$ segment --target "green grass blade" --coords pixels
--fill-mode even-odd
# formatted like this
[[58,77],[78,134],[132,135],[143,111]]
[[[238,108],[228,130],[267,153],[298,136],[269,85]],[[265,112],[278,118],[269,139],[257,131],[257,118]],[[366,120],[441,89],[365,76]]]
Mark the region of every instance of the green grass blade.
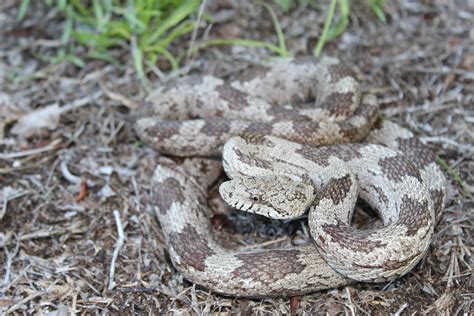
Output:
[[386,23],[386,17],[384,12],[383,7],[385,4],[385,0],[373,0],[368,2],[373,12],[376,16],[381,22]]
[[319,57],[321,53],[323,47],[327,40],[329,29],[331,25],[334,15],[336,7],[337,1],[338,0],[331,0],[331,3],[329,8],[328,11],[324,25],[322,33],[315,47],[313,54],[317,57]]
[[261,3],[266,9],[269,13],[271,17],[275,30],[277,34],[280,50],[286,54],[284,55],[289,55],[288,51],[287,50],[285,39],[282,29],[277,16],[275,12],[272,8],[271,6],[266,3]]
[[74,9],[78,11],[79,14],[85,16],[89,16],[90,14],[90,13],[86,7],[82,4],[80,0],[69,0],[71,4],[74,8]]
[[22,0],[21,4],[20,5],[16,19],[18,20],[16,21],[22,21],[26,15],[27,11],[29,7],[30,1],[28,0]]
[[148,62],[151,64],[155,64],[157,59],[158,59],[159,55],[161,55],[167,59],[171,66],[173,70],[175,70],[179,68],[179,62],[173,55],[170,51],[160,46],[158,46],[152,51],[157,53],[159,54],[150,54],[147,58]]
[[157,51],[161,49],[165,49],[176,39],[180,37],[193,31],[195,24],[194,22],[189,21],[187,22],[182,23],[175,28],[163,39],[155,43],[154,45],[142,47],[145,52],[152,51]]
[[103,25],[104,21],[104,12],[101,4],[99,0],[94,0],[92,1],[94,14],[96,20],[96,24],[98,27],[99,32],[102,28],[100,27]]
[[57,3],[57,8],[62,11],[66,11],[67,9],[67,0],[58,0]]
[[121,66],[117,59],[114,58],[105,52],[102,52],[95,50],[87,54],[87,57],[91,59],[102,60],[110,63],[117,67]]
[[120,39],[115,38],[104,35],[101,35],[84,31],[84,32],[77,31],[73,31],[71,35],[81,44],[88,46],[94,47],[100,50],[104,50],[115,45],[119,45]]
[[61,37],[60,42],[63,47],[66,47],[68,44],[70,39],[73,26],[73,20],[68,14],[64,25],[64,29]]
[[143,66],[143,52],[138,48],[137,43],[136,36],[132,36],[131,39],[131,49],[134,66],[136,71],[139,78],[145,86],[148,86],[148,82],[146,76]]
[[50,62],[53,63],[58,63],[66,61],[71,63],[80,68],[86,67],[85,66],[85,62],[80,58],[76,56],[68,54],[64,54],[66,55],[60,55],[50,58]]
[[153,32],[146,36],[145,45],[151,45],[155,42],[158,41],[161,36],[167,31],[178,24],[191,14],[197,10],[199,2],[195,0],[187,1],[173,11],[170,16],[166,19],[160,22],[160,24],[157,29]]
[[348,0],[339,0],[339,9],[340,17],[337,23],[333,26],[330,29],[327,37],[326,42],[328,42],[339,36],[346,30],[349,23],[350,5]]
[[293,2],[292,0],[275,0],[275,1],[280,7],[284,12],[287,12],[290,8]]

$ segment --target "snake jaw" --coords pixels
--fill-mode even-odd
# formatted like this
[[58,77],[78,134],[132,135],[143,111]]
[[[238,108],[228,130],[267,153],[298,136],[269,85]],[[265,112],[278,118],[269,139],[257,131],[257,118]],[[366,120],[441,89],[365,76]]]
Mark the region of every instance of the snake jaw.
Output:
[[313,186],[304,182],[296,181],[286,176],[275,175],[270,176],[239,178],[233,179],[225,182],[220,185],[219,190],[221,196],[227,204],[239,210],[256,214],[275,219],[285,219],[298,217],[306,211],[314,199]]

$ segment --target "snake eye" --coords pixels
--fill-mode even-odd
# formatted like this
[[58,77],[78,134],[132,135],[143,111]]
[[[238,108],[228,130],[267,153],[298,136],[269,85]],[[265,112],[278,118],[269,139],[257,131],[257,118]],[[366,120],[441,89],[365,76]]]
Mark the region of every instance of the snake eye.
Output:
[[260,197],[256,195],[254,195],[250,198],[255,202],[258,202],[260,199]]

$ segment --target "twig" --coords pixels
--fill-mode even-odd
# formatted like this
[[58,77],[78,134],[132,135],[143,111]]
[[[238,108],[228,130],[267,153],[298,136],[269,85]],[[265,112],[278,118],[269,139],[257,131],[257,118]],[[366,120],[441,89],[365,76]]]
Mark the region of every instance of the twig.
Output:
[[2,209],[0,211],[0,221],[6,213],[8,205],[8,202],[12,200],[20,197],[28,193],[27,191],[19,191],[13,192],[11,191],[15,191],[9,187],[5,187],[3,188],[2,197],[3,201],[2,205]]
[[46,293],[43,292],[37,292],[30,295],[24,299],[18,302],[12,306],[7,310],[5,314],[9,314],[15,311],[20,308],[25,304],[39,296],[40,296]]
[[463,75],[469,78],[474,78],[474,72],[472,71],[465,70],[454,68],[450,68],[446,66],[445,66],[441,68],[418,67],[404,68],[403,70],[407,71],[408,72],[414,72],[432,74],[449,74],[451,73],[459,75]]
[[66,112],[83,106],[88,104],[92,101],[96,100],[97,99],[103,95],[103,92],[99,90],[94,93],[82,98],[73,101],[64,105],[60,108],[62,114]]
[[66,161],[62,161],[60,164],[60,169],[64,178],[71,183],[76,185],[81,184],[82,181],[81,177],[76,176],[71,173],[68,168],[67,163]]
[[392,315],[397,316],[401,315],[401,314],[403,311],[404,310],[407,308],[408,304],[406,303],[404,303],[398,310],[395,314]]
[[351,313],[351,315],[356,315],[355,312],[354,308],[354,304],[352,303],[350,291],[348,287],[346,287],[346,291],[347,295],[348,304],[344,304],[350,309]]
[[99,81],[99,84],[102,90],[109,99],[120,102],[122,104],[128,108],[134,110],[138,108],[138,104],[132,100],[119,93],[114,92],[108,89],[104,83],[102,82],[104,81]]
[[117,228],[118,237],[111,262],[110,266],[109,279],[109,283],[108,290],[112,290],[116,285],[114,278],[116,261],[121,248],[122,248],[125,238],[123,227],[120,217],[120,213],[116,210],[115,209],[113,213],[114,215]]
[[4,248],[5,252],[7,256],[7,261],[5,265],[5,274],[3,282],[3,287],[6,287],[8,284],[10,280],[11,270],[11,266],[13,262],[13,260],[16,256],[18,253],[20,242],[18,239],[14,250],[11,254],[7,247]]
[[[57,235],[61,235],[67,233],[75,234],[79,233],[83,233],[86,231],[86,227],[78,228],[81,224],[80,222],[76,222],[72,224],[72,225],[55,230],[47,231],[49,230],[42,229],[28,234],[20,235],[18,239],[22,241],[34,239],[45,238]],[[5,239],[2,243],[0,240],[0,249],[8,245],[11,239]]]
[[60,139],[56,139],[46,146],[39,148],[17,152],[8,153],[2,154],[0,154],[0,159],[12,159],[19,158],[27,156],[36,155],[38,154],[56,149],[58,144],[60,144],[61,140]]
[[285,236],[277,239],[266,241],[262,243],[254,244],[241,247],[240,249],[245,250],[249,250],[257,248],[259,248],[267,246],[281,242],[287,240],[287,236]]
[[420,137],[421,141],[426,142],[430,142],[443,143],[459,148],[459,149],[467,152],[474,153],[474,148],[473,146],[460,144],[457,142],[449,138],[441,136],[434,136],[430,137]]

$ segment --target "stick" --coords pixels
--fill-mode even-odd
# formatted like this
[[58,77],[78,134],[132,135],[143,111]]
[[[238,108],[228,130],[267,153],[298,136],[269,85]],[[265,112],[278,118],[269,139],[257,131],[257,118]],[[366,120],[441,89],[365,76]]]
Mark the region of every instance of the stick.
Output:
[[112,290],[116,285],[114,278],[116,261],[121,248],[122,248],[125,238],[123,227],[120,217],[120,213],[116,210],[115,209],[113,213],[114,215],[117,228],[117,232],[119,237],[116,243],[116,244],[111,262],[110,266],[109,279],[109,283],[108,290]]

